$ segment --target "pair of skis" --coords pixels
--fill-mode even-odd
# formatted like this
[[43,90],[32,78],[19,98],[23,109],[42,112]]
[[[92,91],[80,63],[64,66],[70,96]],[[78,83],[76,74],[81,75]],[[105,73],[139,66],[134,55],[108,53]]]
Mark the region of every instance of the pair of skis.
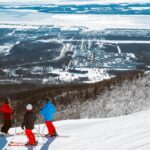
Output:
[[22,142],[11,142],[7,145],[10,146],[36,146],[40,144],[41,143],[38,143],[34,145],[27,145],[26,143]]
[[6,137],[18,135],[25,135],[25,133],[23,132],[19,132],[21,133],[9,134],[0,134],[1,137]]
[[[7,145],[11,147],[12,146],[25,146],[30,147],[28,146],[35,147],[33,146],[43,145],[43,143],[38,143],[34,145],[26,145],[26,143],[22,142],[11,142]],[[54,139],[55,138],[69,138],[69,136],[62,135],[52,136],[54,137],[48,136],[47,136],[44,134],[42,134],[38,135],[40,134],[36,135],[40,137],[50,138]],[[17,135],[18,135],[18,134],[17,133]]]
[[[51,136],[39,133],[32,133],[34,134],[38,137],[56,137],[69,138],[69,136],[63,135],[61,135]],[[19,133],[14,134],[16,135],[25,135],[25,133],[23,132]]]
[[36,133],[37,138],[38,137],[42,137],[49,138],[50,137],[51,138],[56,137],[65,138],[69,138],[69,136],[63,135],[50,136],[48,135],[42,134],[38,134]]

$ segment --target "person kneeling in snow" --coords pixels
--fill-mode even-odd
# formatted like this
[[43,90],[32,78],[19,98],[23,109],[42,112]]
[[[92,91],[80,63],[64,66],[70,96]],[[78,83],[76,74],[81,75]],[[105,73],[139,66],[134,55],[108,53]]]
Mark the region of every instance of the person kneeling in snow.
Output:
[[28,143],[27,141],[26,145],[36,145],[37,143],[36,138],[35,140],[35,135],[33,134],[32,129],[34,129],[34,123],[36,119],[36,116],[32,109],[32,105],[30,104],[29,103],[26,107],[26,113],[24,115],[24,120],[23,120],[21,128],[24,130],[24,125],[25,127],[25,133],[28,139]]
[[1,107],[0,110],[3,116],[3,119],[4,123],[1,129],[1,133],[0,134],[3,135],[7,135],[8,134],[8,130],[10,129],[12,122],[12,117],[13,111],[10,104],[10,98],[8,97],[4,99],[4,102],[3,102]]
[[56,112],[56,107],[50,102],[50,98],[48,98],[50,97],[46,98],[46,102],[42,109],[40,109],[40,116],[41,114],[44,118],[46,126],[48,130],[48,134],[45,136],[52,136],[50,137],[55,136],[57,136],[56,130],[52,122],[53,117]]

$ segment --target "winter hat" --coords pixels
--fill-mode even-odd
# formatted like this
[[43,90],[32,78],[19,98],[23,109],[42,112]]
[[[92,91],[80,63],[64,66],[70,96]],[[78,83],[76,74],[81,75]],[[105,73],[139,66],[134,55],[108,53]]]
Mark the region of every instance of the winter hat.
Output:
[[46,102],[47,104],[50,100],[50,97],[46,97]]
[[27,104],[26,109],[28,110],[32,110],[32,108],[33,108],[31,104]]
[[4,100],[5,103],[10,103],[10,97],[6,97]]

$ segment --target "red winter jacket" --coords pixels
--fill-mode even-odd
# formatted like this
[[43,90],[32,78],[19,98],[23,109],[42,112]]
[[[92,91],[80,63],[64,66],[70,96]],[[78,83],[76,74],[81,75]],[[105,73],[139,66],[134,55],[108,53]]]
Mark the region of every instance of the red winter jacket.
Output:
[[1,107],[0,111],[3,115],[3,119],[6,120],[11,120],[12,119],[12,115],[13,111],[9,104],[8,104],[4,102]]

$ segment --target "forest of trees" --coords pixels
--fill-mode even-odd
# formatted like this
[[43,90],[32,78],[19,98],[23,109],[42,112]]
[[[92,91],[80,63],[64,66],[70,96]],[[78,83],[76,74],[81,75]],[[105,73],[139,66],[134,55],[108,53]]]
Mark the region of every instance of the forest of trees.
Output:
[[131,81],[130,80],[126,80],[124,81],[120,84],[112,85],[110,89],[106,90],[101,94],[101,93],[98,94],[95,99],[91,98],[82,103],[79,101],[75,102],[70,105],[68,105],[65,109],[61,111],[59,115],[64,116],[63,120],[64,119],[69,118],[100,118],[113,117],[118,116],[131,114],[137,112],[144,110],[150,109],[150,73],[146,75],[137,79],[137,78]]

